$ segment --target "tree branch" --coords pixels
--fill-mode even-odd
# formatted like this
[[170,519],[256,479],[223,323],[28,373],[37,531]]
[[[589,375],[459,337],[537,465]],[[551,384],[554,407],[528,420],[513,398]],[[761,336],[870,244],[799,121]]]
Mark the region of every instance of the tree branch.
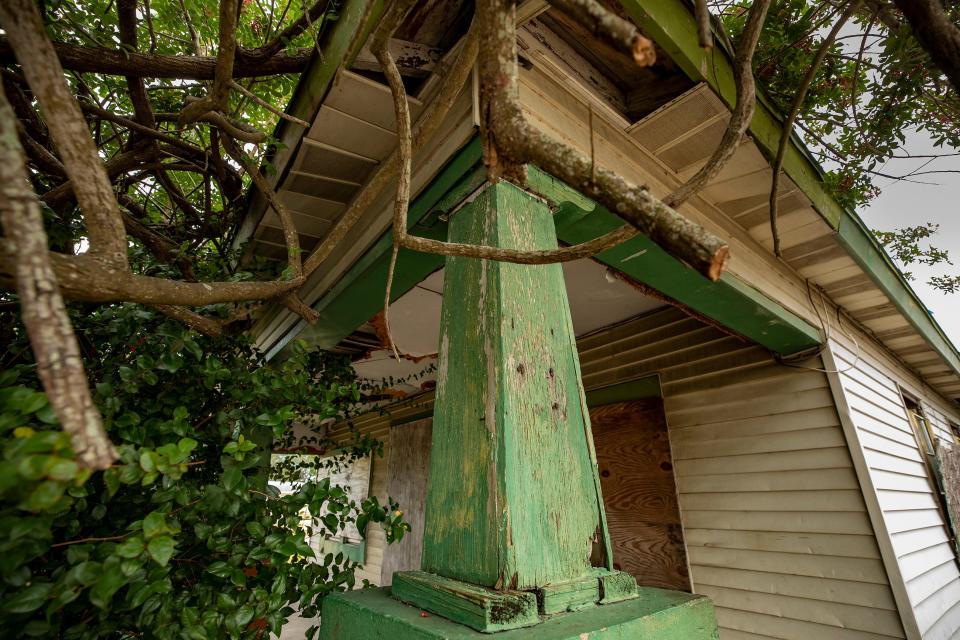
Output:
[[737,91],[735,107],[720,142],[704,166],[663,200],[671,207],[677,207],[692,197],[719,174],[736,152],[752,120],[756,104],[756,95],[754,75],[752,63],[755,50],[760,37],[771,0],[755,0],[751,5],[747,21],[735,55],[734,69]]
[[[63,296],[77,301],[101,303],[126,301],[149,305],[161,304],[194,307],[222,303],[265,300],[274,298],[301,285],[304,279],[261,281],[188,282],[133,274],[128,271],[119,271],[86,254],[73,256],[56,253],[48,253]],[[9,289],[13,288],[16,263],[16,250],[6,238],[0,238],[0,284]]]
[[685,262],[711,280],[717,280],[725,268],[730,252],[725,242],[652,196],[647,189],[630,184],[614,172],[596,166],[592,159],[565,145],[554,140],[527,122],[519,103],[516,39],[515,5],[509,0],[492,0],[477,5],[477,17],[484,46],[481,52],[479,68],[481,91],[481,134],[485,140],[485,162],[494,181],[503,175],[502,162],[506,160],[509,173],[526,163],[532,163],[564,182],[572,185],[647,236],[674,257]]
[[72,446],[82,464],[90,469],[106,469],[116,459],[117,454],[104,429],[101,416],[93,402],[81,358],[79,346],[67,313],[48,254],[48,243],[38,202],[29,188],[22,151],[14,123],[15,117],[4,93],[0,89],[0,184],[4,193],[0,203],[0,219],[6,239],[14,248],[14,278],[21,305],[21,317],[28,334],[37,365],[38,371],[49,401],[65,432],[69,434]]
[[223,138],[223,145],[229,155],[240,164],[251,178],[254,184],[277,214],[281,224],[287,251],[287,265],[292,277],[299,278],[303,276],[303,269],[299,236],[295,223],[290,213],[256,165],[239,149],[231,139]]
[[178,125],[182,127],[196,121],[209,112],[227,112],[228,104],[230,88],[229,83],[234,65],[234,59],[236,48],[236,35],[238,12],[238,0],[220,0],[218,49],[213,85],[205,97],[187,104],[182,111],[178,119]]
[[287,44],[304,32],[312,22],[320,18],[326,13],[329,6],[329,0],[320,0],[314,4],[299,18],[287,27],[268,43],[253,49],[241,50],[247,60],[253,63],[261,62],[272,57],[281,51]]
[[551,4],[577,21],[595,35],[602,37],[610,44],[631,56],[638,66],[651,66],[656,60],[655,48],[652,41],[641,35],[633,24],[605,8],[595,0],[551,0]]
[[960,95],[960,30],[951,20],[945,10],[943,0],[894,0],[896,5],[907,19],[917,40],[953,85],[955,91]]
[[[53,47],[63,67],[69,70],[84,73],[88,72],[123,76],[131,74],[146,77],[192,80],[212,80],[216,72],[216,58],[205,56],[184,56],[138,53],[64,43],[54,43]],[[313,54],[313,48],[302,48],[289,53],[281,52],[263,61],[250,60],[242,49],[236,52],[232,74],[233,78],[265,77],[280,74],[299,73],[305,69]],[[0,35],[0,63],[7,64],[16,62],[9,37]]]
[[779,179],[787,146],[797,117],[810,86],[840,30],[847,21],[861,5],[861,0],[853,0],[847,7],[833,26],[821,44],[796,92],[795,96],[783,125],[777,152],[772,168],[772,180],[769,198],[769,206],[770,222],[774,253],[778,257],[782,257],[781,242],[778,227],[778,217]]
[[4,0],[0,5],[0,23],[10,39],[31,89],[47,115],[46,123],[71,182],[75,185],[76,196],[82,210],[92,253],[119,269],[128,268],[126,238],[121,216],[110,183],[101,167],[100,158],[77,102],[65,81],[62,67],[45,32],[43,22],[32,0]]

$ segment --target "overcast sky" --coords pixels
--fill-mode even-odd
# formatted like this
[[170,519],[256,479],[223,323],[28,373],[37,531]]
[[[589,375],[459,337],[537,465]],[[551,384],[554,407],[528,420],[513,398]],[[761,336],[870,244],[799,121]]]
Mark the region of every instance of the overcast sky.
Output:
[[[932,239],[932,244],[949,252],[954,265],[940,265],[931,268],[920,265],[911,265],[905,269],[915,274],[912,286],[938,323],[956,345],[960,346],[960,293],[945,294],[930,287],[926,282],[931,275],[960,274],[960,156],[936,159],[922,170],[953,170],[959,172],[916,176],[911,179],[928,183],[922,184],[878,178],[875,183],[883,189],[882,194],[858,212],[870,228],[886,230],[932,222],[940,225],[939,233]],[[924,134],[916,134],[908,137],[909,152],[914,155],[951,151],[950,149],[935,149]],[[920,168],[926,160],[910,159],[906,160],[891,160],[881,172],[901,175]]]

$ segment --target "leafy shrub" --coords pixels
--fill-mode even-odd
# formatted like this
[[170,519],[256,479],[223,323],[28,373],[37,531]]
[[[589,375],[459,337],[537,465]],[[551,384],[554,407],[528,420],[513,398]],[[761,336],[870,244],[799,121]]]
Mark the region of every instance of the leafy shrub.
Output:
[[[296,606],[311,616],[326,593],[354,587],[356,564],[339,554],[315,560],[300,525],[305,512],[327,514],[315,526],[334,535],[350,521],[381,522],[391,540],[407,530],[394,505],[381,506],[374,497],[358,505],[330,481],[302,483],[293,494],[281,496],[267,481],[272,442],[289,438],[289,424],[299,414],[321,419],[342,416],[360,396],[348,362],[327,353],[298,350],[282,364],[267,363],[244,337],[208,339],[136,306],[116,306],[73,317],[97,401],[121,459],[105,472],[92,474],[78,465],[35,376],[21,330],[6,323],[3,330],[13,341],[0,382],[0,637],[208,639],[265,637],[278,631]],[[350,453],[361,456],[377,445],[359,438]]]

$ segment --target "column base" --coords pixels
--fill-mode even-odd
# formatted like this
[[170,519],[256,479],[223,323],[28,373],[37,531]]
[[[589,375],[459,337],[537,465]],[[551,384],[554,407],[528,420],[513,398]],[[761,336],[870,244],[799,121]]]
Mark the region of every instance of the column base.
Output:
[[[551,616],[540,616],[535,630],[529,627],[497,632],[494,636],[497,640],[512,640],[535,637],[539,640],[700,640],[717,640],[719,636],[713,605],[706,597],[653,588],[639,587],[635,598],[624,601]],[[491,638],[491,633],[483,633],[391,598],[389,587],[349,592],[327,596],[323,605],[319,639],[324,640],[457,640]]]

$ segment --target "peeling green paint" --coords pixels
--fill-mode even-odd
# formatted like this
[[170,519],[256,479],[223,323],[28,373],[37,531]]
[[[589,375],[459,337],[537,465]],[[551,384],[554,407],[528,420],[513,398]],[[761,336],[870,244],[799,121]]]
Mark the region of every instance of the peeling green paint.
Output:
[[[423,570],[487,587],[525,589],[593,574],[590,558],[595,533],[601,524],[599,489],[591,454],[589,426],[561,265],[528,266],[456,257],[447,259],[428,499],[425,516]],[[525,249],[556,247],[553,217],[546,203],[505,182],[490,186],[450,218],[449,234],[452,241]]]
[[640,588],[639,598],[551,617],[532,629],[526,628],[502,631],[492,636],[432,614],[423,614],[419,608],[406,605],[391,597],[389,587],[329,595],[324,601],[320,634],[321,640],[476,640],[494,637],[498,640],[616,640],[717,640],[719,636],[712,603],[706,597],[652,588]]

